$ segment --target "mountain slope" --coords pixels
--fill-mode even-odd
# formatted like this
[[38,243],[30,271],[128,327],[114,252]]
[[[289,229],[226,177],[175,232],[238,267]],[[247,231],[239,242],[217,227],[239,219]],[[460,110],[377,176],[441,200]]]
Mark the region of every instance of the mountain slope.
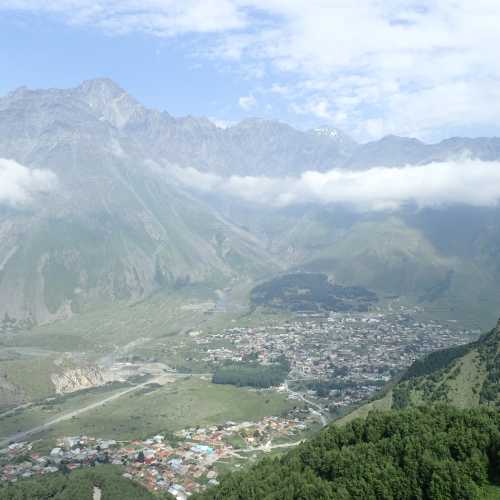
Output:
[[329,248],[321,252],[315,259],[308,262],[305,267],[310,270],[330,269],[336,278],[343,283],[358,284],[390,294],[410,294],[419,293],[428,288],[435,287],[447,279],[448,274],[452,268],[452,260],[440,256],[422,234],[404,224],[399,218],[390,218],[380,221],[366,221],[355,224]]
[[179,190],[144,152],[144,146],[117,128],[141,115],[142,108],[126,98],[112,87],[103,95],[85,85],[76,90],[35,92],[22,90],[0,101],[0,158],[11,158],[28,167],[50,169],[57,177],[57,188],[48,195],[37,194],[27,206],[0,207],[0,317],[33,322],[43,322],[66,317],[94,304],[120,299],[139,300],[161,287],[200,282],[209,283],[215,287],[224,286],[233,278],[257,275],[279,267],[255,237],[222,217],[206,204]]
[[335,206],[319,207],[291,208],[271,213],[263,211],[254,215],[238,215],[251,230],[267,241],[270,251],[285,258],[293,270],[326,273],[340,285],[361,286],[375,291],[381,296],[397,296],[419,303],[438,317],[466,321],[472,326],[486,328],[496,319],[495,314],[500,298],[499,208],[477,209],[463,206],[421,210],[402,210],[397,213],[357,213]]
[[394,381],[381,397],[365,404],[338,420],[337,424],[341,425],[360,417],[366,417],[372,410],[383,409],[397,409],[426,406],[437,404],[444,404],[459,408],[472,408],[487,407],[500,408],[500,355],[500,320],[494,329],[482,336],[475,342],[432,353],[420,360],[416,361],[403,375],[400,380]]
[[224,476],[220,485],[194,497],[209,499],[346,499],[396,499],[400,500],[421,499],[478,499],[488,484],[498,482],[498,452],[500,448],[500,413],[492,410],[460,410],[444,407],[412,409],[396,412],[372,413],[366,420],[358,419],[340,428],[330,425],[309,441],[302,444],[281,458],[263,460],[247,470]]
[[203,283],[222,288],[235,279],[254,279],[288,267],[325,272],[342,284],[365,286],[383,294],[399,295],[449,310],[475,318],[486,316],[500,297],[500,247],[498,210],[463,207],[438,210],[402,211],[395,217],[385,214],[360,214],[337,207],[295,207],[281,210],[263,207],[248,207],[237,201],[214,193],[204,196],[179,186],[170,169],[191,167],[220,175],[294,176],[309,169],[326,170],[335,167],[367,168],[372,165],[419,163],[461,155],[464,151],[483,159],[500,159],[498,139],[453,139],[431,146],[412,139],[391,137],[359,146],[343,133],[327,126],[303,132],[281,123],[253,118],[223,130],[204,118],[175,118],[164,112],[147,109],[109,79],[90,80],[73,89],[28,90],[24,87],[0,99],[0,158],[12,159],[31,169],[48,169],[57,176],[57,187],[48,194],[35,194],[29,204],[12,206],[0,205],[0,319],[40,323],[67,317],[94,304],[123,299],[133,301],[142,299],[159,288],[189,283]]
[[393,407],[398,408],[414,405],[442,402],[461,408],[470,408],[482,405],[500,407],[500,388],[499,384],[500,376],[500,320],[496,327],[477,341],[467,345],[431,354],[426,358],[415,363],[393,389]]

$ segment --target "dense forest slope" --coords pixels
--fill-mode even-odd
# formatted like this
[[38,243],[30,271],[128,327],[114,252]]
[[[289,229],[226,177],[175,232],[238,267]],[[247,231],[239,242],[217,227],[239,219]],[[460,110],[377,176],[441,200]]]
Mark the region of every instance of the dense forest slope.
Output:
[[342,427],[331,425],[310,441],[301,445],[281,458],[264,460],[248,470],[226,476],[218,486],[197,497],[201,499],[239,499],[244,500],[281,499],[461,499],[484,498],[484,489],[498,481],[500,441],[500,413],[488,408],[460,410],[444,406],[385,412],[372,412],[367,419],[357,419]]

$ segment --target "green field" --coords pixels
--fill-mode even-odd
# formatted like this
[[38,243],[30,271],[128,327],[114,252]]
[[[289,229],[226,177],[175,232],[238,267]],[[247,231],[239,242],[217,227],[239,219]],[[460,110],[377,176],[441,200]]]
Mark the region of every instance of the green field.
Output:
[[35,427],[58,416],[96,402],[119,392],[128,386],[124,384],[115,383],[97,388],[84,390],[74,393],[65,395],[53,396],[48,400],[9,412],[5,412],[0,418],[0,439],[4,438],[12,434]]
[[[226,385],[216,385],[206,380],[193,376],[179,379],[175,382],[160,386],[153,384],[58,424],[37,437],[49,443],[58,436],[80,434],[125,440],[146,437],[162,431],[173,431],[192,426],[222,423],[228,420],[238,421],[257,420],[268,415],[281,415],[297,404],[287,400],[286,396],[272,391],[257,391]],[[32,428],[53,418],[105,398],[124,389],[115,387],[111,389],[89,390],[82,394],[64,397],[59,405],[38,405],[1,419],[0,424],[4,437],[13,433]]]
[[[37,357],[15,360],[4,361],[0,362],[0,377],[2,377],[11,384],[22,388],[22,398],[29,401],[43,399],[54,394],[54,386],[50,379],[50,373],[58,371],[54,363],[54,359],[51,355],[46,357]],[[0,397],[0,409],[2,406],[2,402]]]
[[137,345],[146,344],[153,339],[169,339],[193,328],[205,332],[215,331],[235,324],[239,326],[259,325],[285,318],[287,314],[271,314],[266,311],[249,311],[248,294],[254,284],[249,281],[238,284],[224,292],[224,307],[218,308],[221,293],[204,286],[189,286],[175,290],[158,292],[147,299],[136,303],[122,301],[76,315],[69,319],[52,323],[2,338],[0,346],[42,348],[59,352],[73,351],[102,353],[116,350],[132,343]]
[[[66,368],[77,367],[81,364],[96,362],[100,364],[123,360],[141,362],[158,361],[182,372],[210,373],[213,367],[203,361],[204,347],[198,348],[189,332],[196,330],[198,336],[205,336],[235,325],[260,325],[279,322],[286,318],[286,314],[270,314],[265,311],[248,309],[247,297],[253,282],[235,283],[231,289],[215,292],[203,286],[189,286],[169,292],[159,292],[144,301],[133,304],[122,302],[77,315],[68,320],[37,327],[29,331],[6,335],[0,340],[0,415],[7,410],[22,404],[41,401],[56,394],[51,378],[54,373],[60,373]],[[33,424],[39,420],[40,405],[3,423],[1,434],[25,428],[23,421]],[[52,417],[53,412],[44,410],[43,417]],[[70,400],[76,403],[80,398],[76,397]],[[222,299],[225,306],[219,308]]]
[[385,411],[391,409],[392,403],[392,391],[390,391],[381,398],[365,404],[356,409],[342,417],[334,421],[334,425],[343,425],[348,423],[357,418],[363,418],[367,417],[369,413],[373,410]]

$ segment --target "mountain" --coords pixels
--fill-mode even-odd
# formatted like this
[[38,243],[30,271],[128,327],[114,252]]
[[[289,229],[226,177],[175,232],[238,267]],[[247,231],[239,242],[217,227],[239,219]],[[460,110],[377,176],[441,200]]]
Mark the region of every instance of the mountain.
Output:
[[351,156],[342,166],[350,168],[366,168],[380,166],[394,167],[404,165],[413,165],[461,159],[465,157],[486,161],[492,161],[500,159],[500,138],[455,138],[447,139],[435,144],[426,144],[416,139],[390,135],[379,140],[360,145],[356,148]]
[[258,275],[279,267],[254,236],[222,217],[205,203],[178,189],[145,152],[145,146],[123,130],[149,113],[110,82],[86,82],[76,89],[39,91],[19,90],[0,100],[0,158],[10,158],[31,169],[48,169],[57,176],[57,188],[49,193],[36,193],[28,205],[0,207],[0,318],[22,320],[32,324],[68,317],[93,305],[118,300],[140,300],[159,288],[186,283],[208,283],[215,287],[224,286],[233,278]]
[[192,166],[204,174],[282,177],[299,175],[309,169],[324,171],[333,168],[363,168],[383,164],[392,166],[451,158],[466,154],[485,159],[500,158],[499,139],[452,139],[430,146],[414,139],[390,137],[360,146],[340,130],[325,126],[304,132],[279,122],[252,118],[223,130],[205,118],[177,117],[145,107],[110,79],[89,80],[72,89],[31,90],[23,87],[0,99],[0,158],[17,161],[24,176],[50,170],[56,180],[53,190],[30,193],[29,203],[0,203],[0,316],[5,326],[20,320],[26,325],[48,322],[118,300],[135,301],[144,299],[157,290],[193,283],[216,289],[238,280],[258,281],[283,270],[324,272],[340,285],[365,287],[383,295],[400,295],[444,311],[486,321],[500,299],[500,228],[497,208],[475,209],[468,207],[416,211],[403,209],[397,214],[361,214],[336,206],[300,206],[280,209],[252,205],[217,193],[203,194],[180,185],[173,172]]
[[220,129],[208,120],[203,118],[188,117],[175,119],[164,113],[160,114],[151,111],[139,120],[135,120],[124,127],[124,131],[138,137],[147,147],[149,153],[172,164],[184,167],[189,166],[201,171],[227,175],[274,176],[297,175],[307,170],[319,170],[324,171],[341,165],[355,147],[355,143],[345,135],[337,136],[319,134],[313,131],[303,132],[295,129],[284,123],[254,118],[245,120],[238,124],[226,129]]
[[354,150],[356,143],[345,134],[334,129],[323,128],[307,132],[297,130],[284,123],[256,118],[248,119],[226,129],[219,128],[206,118],[189,117],[175,118],[164,112],[146,109],[113,82],[105,78],[86,82],[72,91],[76,98],[82,98],[104,120],[140,141],[150,155],[172,164],[225,175],[267,175],[272,176],[295,175],[307,170],[327,170],[341,164]]

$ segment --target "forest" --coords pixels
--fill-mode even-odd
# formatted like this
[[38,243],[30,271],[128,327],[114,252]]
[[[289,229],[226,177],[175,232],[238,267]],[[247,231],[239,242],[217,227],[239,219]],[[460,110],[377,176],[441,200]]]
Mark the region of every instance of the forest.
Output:
[[343,286],[332,283],[326,274],[320,273],[312,273],[298,272],[279,276],[255,287],[251,293],[251,301],[254,306],[264,306],[296,312],[345,311],[367,311],[369,307],[378,301],[378,297],[374,292],[358,286]]
[[218,384],[230,384],[238,386],[246,386],[258,388],[266,388],[282,384],[285,380],[289,370],[287,359],[281,358],[274,363],[267,365],[247,361],[227,364],[216,368],[212,378],[212,382]]
[[499,482],[500,413],[490,409],[459,410],[444,406],[384,412],[373,412],[365,419],[356,419],[342,427],[330,425],[315,437],[279,458],[267,458],[245,471],[230,474],[222,478],[220,485],[210,489],[194,498],[208,500],[236,499],[245,500],[331,499],[342,500],[366,499],[423,500],[460,500],[482,498],[483,489]]
[[411,365],[402,378],[403,381],[431,374],[449,366],[451,362],[463,356],[477,345],[477,341],[469,344],[461,345],[433,352],[421,359],[418,359]]
[[27,479],[14,483],[0,483],[0,500],[45,500],[49,499],[66,500],[92,500],[94,487],[98,487],[101,491],[102,500],[110,499],[131,500],[174,500],[170,494],[154,495],[137,483],[122,477],[123,469],[109,465],[102,465],[94,468],[78,470],[70,473],[57,473],[31,479]]

